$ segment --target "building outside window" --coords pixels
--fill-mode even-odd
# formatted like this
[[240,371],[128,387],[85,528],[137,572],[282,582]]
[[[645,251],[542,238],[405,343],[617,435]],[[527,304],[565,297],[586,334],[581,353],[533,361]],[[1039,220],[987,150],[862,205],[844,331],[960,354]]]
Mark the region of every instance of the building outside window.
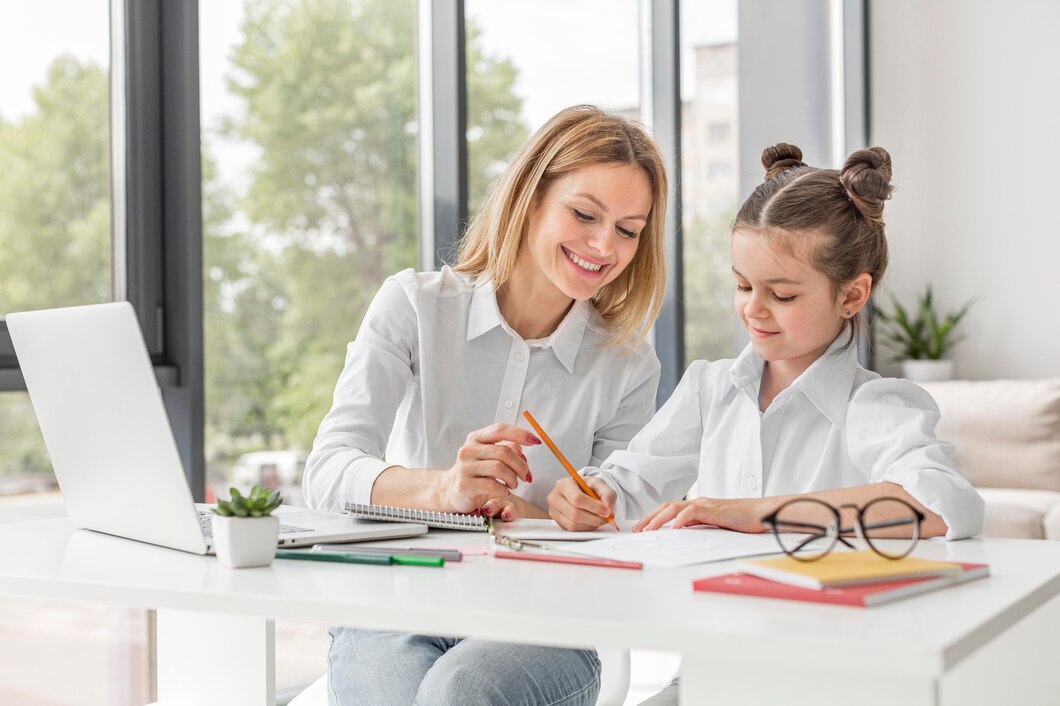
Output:
[[707,2],[685,0],[681,4],[682,168],[685,328],[685,363],[698,358],[715,359],[733,357],[738,353],[739,337],[732,307],[733,278],[731,272],[729,245],[730,228],[740,201],[738,165],[737,16],[738,3],[734,0],[711,0]]

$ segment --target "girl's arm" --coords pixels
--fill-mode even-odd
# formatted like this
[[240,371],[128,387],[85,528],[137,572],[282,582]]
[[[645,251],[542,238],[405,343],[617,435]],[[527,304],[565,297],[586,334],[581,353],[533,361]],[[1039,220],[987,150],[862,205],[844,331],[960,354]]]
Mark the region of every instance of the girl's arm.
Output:
[[[839,506],[852,505],[859,508],[878,498],[897,498],[905,501],[926,515],[919,532],[921,537],[943,536],[947,531],[947,525],[942,518],[925,507],[900,486],[887,482],[868,485],[802,494],[761,498],[724,499],[700,498],[663,504],[641,519],[634,527],[634,531],[657,529],[673,519],[673,528],[700,525],[712,525],[737,531],[752,533],[764,532],[771,529],[761,521],[788,501],[798,498],[812,498],[820,500],[840,509],[842,527],[854,527],[856,508]],[[800,518],[792,509],[791,520],[818,521],[820,516],[812,512]],[[899,511],[874,515],[881,521],[903,517]]]
[[[952,446],[934,436],[939,414],[935,403],[922,388],[905,380],[877,379],[864,383],[854,393],[848,407],[845,429],[847,451],[851,460],[864,474],[869,484],[849,488],[821,490],[800,495],[738,499],[699,498],[691,501],[662,505],[640,520],[634,529],[656,529],[672,519],[676,525],[709,524],[745,532],[760,532],[766,529],[760,521],[783,503],[795,497],[814,497],[834,505],[853,504],[860,507],[877,498],[897,496],[925,514],[920,536],[956,539],[974,535],[982,532],[984,507],[982,499],[952,462]],[[843,510],[843,526],[851,526],[854,510]]]
[[661,501],[684,496],[696,478],[702,431],[700,403],[701,376],[705,361],[696,361],[687,370],[671,397],[630,442],[628,448],[614,451],[600,467],[583,469],[586,480],[601,497],[601,504],[582,494],[572,479],[561,479],[549,496],[549,514],[564,528],[574,530],[587,530],[600,526],[611,512],[619,519],[638,517]]

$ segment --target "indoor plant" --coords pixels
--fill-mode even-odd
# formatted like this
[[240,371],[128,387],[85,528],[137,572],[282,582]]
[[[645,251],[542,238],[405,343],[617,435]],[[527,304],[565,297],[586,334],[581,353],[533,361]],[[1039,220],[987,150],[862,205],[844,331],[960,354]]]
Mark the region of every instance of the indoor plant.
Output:
[[961,340],[954,333],[955,328],[968,312],[971,301],[956,311],[939,318],[935,310],[931,286],[928,285],[924,294],[918,298],[915,311],[909,311],[892,296],[892,309],[890,313],[878,308],[876,314],[881,322],[881,332],[886,343],[896,351],[895,360],[901,362],[903,378],[918,381],[944,380],[953,378],[953,361],[945,358],[945,354]]
[[273,560],[277,546],[279,530],[278,518],[270,514],[283,502],[279,491],[271,491],[256,484],[245,498],[236,488],[230,488],[230,500],[219,500],[213,511],[215,515],[212,524],[214,547],[218,560],[224,565],[235,568],[270,565]]

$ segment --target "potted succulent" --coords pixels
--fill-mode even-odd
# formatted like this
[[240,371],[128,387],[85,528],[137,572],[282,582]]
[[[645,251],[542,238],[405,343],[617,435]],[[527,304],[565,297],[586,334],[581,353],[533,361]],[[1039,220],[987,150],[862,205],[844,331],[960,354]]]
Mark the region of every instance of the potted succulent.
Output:
[[212,524],[212,529],[215,552],[219,561],[228,567],[237,568],[271,565],[278,545],[279,519],[271,514],[283,501],[279,491],[271,491],[256,484],[245,498],[236,488],[230,488],[230,500],[218,500]]
[[935,311],[931,286],[929,284],[924,294],[918,298],[916,309],[910,312],[892,297],[892,312],[887,312],[877,308],[876,314],[882,324],[881,331],[885,343],[897,352],[893,360],[901,362],[903,377],[920,382],[952,379],[954,371],[953,361],[945,358],[945,354],[962,339],[954,334],[955,328],[968,312],[972,302],[968,302],[961,309],[941,317]]

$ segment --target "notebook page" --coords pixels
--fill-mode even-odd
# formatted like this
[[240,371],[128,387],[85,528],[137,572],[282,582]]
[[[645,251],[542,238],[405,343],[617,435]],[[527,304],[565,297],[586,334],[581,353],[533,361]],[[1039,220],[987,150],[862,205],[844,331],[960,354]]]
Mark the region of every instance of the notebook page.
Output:
[[[495,522],[495,531],[506,536],[523,540],[558,541],[576,541],[580,542],[617,536],[617,532],[612,525],[604,525],[593,531],[576,532],[565,530],[558,525],[553,519],[522,518],[508,522]],[[634,522],[619,523],[623,533],[629,532]]]
[[773,533],[749,534],[714,528],[684,528],[676,530],[663,528],[658,530],[637,533],[627,532],[618,533],[611,537],[587,542],[569,547],[567,551],[584,555],[617,560],[639,562],[651,567],[667,568],[753,556],[782,553]]

